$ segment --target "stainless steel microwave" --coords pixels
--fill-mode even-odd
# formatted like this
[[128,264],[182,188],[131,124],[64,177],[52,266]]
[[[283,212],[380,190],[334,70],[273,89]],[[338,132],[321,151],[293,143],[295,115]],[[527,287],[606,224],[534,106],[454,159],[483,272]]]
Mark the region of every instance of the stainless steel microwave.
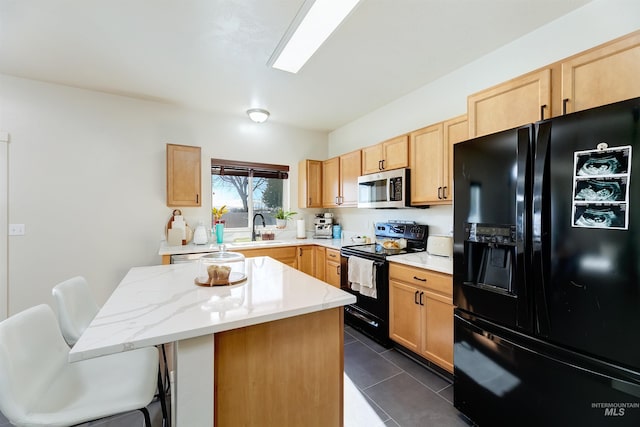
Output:
[[409,206],[409,169],[403,168],[360,176],[358,179],[358,208],[403,208]]

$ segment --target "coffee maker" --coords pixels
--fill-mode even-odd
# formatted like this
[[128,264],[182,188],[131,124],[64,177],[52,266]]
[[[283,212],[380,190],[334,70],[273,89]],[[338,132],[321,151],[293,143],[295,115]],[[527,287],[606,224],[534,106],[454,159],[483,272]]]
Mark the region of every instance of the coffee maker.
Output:
[[332,230],[333,220],[332,216],[327,216],[324,214],[317,214],[314,220],[314,228],[315,232],[314,234],[314,238],[328,239],[332,239]]

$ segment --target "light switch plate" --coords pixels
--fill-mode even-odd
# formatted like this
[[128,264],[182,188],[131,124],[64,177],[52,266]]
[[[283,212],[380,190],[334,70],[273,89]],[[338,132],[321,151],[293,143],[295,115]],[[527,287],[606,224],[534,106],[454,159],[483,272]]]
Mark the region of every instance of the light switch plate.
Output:
[[9,236],[12,236],[25,235],[25,224],[9,224],[9,233],[8,231]]

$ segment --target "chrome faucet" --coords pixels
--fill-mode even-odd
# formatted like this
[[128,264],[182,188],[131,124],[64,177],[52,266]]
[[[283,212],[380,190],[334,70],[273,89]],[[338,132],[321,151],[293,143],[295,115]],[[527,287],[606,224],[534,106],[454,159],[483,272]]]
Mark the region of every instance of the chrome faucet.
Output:
[[256,234],[255,230],[256,222],[256,217],[260,216],[262,219],[262,224],[264,228],[266,225],[265,220],[262,214],[258,213],[253,216],[252,225],[252,239],[250,240],[255,241],[256,239]]

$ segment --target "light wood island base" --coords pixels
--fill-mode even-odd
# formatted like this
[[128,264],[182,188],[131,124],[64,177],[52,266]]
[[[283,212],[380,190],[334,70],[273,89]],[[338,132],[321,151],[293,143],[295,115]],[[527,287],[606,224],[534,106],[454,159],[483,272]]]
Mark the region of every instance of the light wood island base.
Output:
[[343,426],[343,380],[344,358],[343,309],[339,307],[331,309],[228,331],[215,334],[214,381],[214,412],[215,426]]

